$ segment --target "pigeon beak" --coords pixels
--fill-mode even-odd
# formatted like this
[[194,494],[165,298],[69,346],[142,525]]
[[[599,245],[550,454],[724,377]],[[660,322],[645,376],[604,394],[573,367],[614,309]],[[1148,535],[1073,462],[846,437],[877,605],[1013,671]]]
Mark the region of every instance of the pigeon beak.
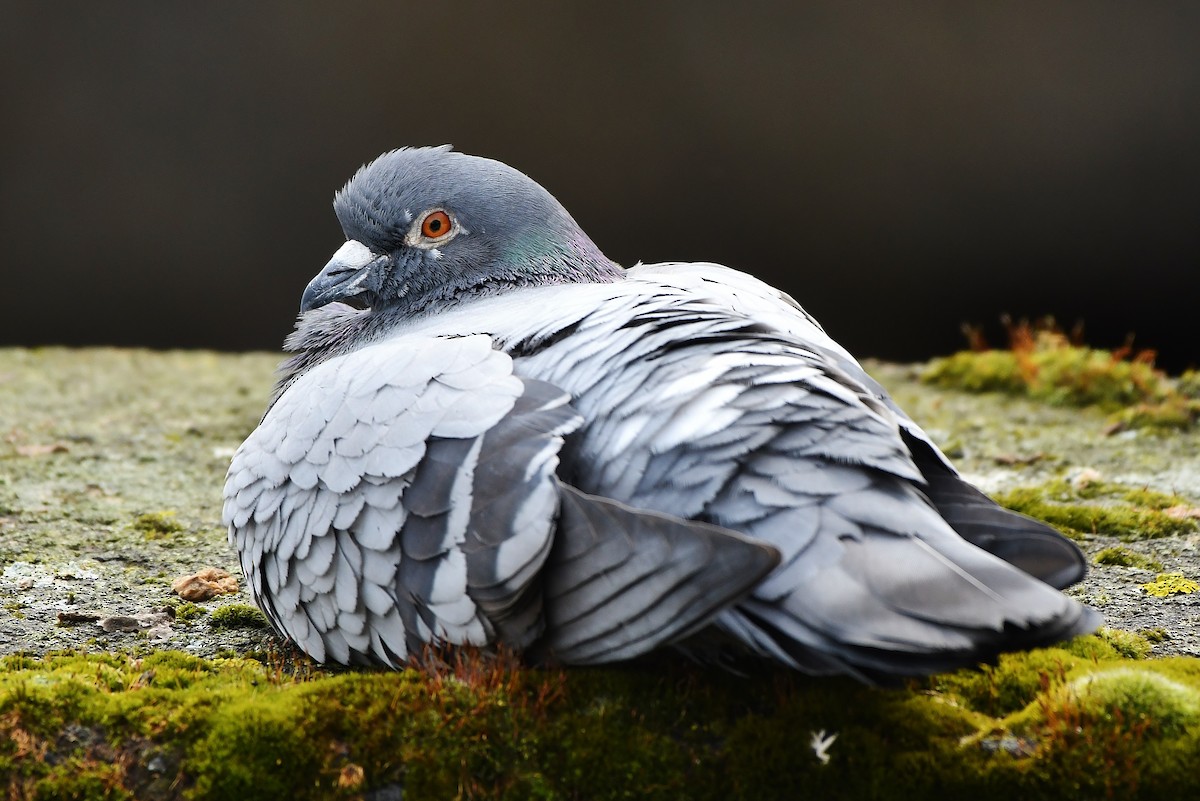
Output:
[[369,298],[380,290],[383,279],[383,268],[389,261],[389,257],[378,255],[356,240],[349,240],[335,252],[332,258],[316,277],[307,286],[302,296],[300,311],[305,312],[325,305],[334,301],[346,301],[365,296]]

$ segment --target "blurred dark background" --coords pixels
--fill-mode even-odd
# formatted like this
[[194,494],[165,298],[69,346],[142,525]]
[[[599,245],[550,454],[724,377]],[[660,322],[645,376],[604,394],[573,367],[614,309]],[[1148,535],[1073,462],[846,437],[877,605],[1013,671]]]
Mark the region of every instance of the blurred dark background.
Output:
[[918,360],[962,347],[961,322],[981,323],[997,345],[1004,340],[998,317],[1055,315],[1067,327],[1082,318],[1092,345],[1118,347],[1131,332],[1173,371],[1200,361],[1200,4],[1192,2],[982,3],[735,3],[698,0],[659,3],[409,2],[4,3],[0,10],[0,231],[4,252],[0,344],[106,344],[233,349],[276,349],[291,323],[302,289],[342,241],[329,201],[358,165],[397,145],[447,143],[512,164],[548,187],[616,261],[713,260],[754,273],[792,293],[855,353]]

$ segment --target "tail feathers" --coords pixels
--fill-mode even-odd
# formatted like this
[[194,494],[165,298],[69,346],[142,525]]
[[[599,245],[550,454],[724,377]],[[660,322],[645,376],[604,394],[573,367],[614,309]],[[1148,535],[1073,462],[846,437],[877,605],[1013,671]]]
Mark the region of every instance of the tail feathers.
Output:
[[936,501],[939,511],[951,526],[966,540],[1053,587],[1063,589],[1082,581],[1086,574],[1086,561],[1079,548],[1050,526],[1021,514],[997,506],[984,496],[985,503],[952,503]]
[[1098,614],[1006,562],[962,540],[943,526],[931,536],[901,535],[866,524],[859,538],[841,537],[842,560],[811,575],[784,598],[773,603],[753,596],[718,618],[718,624],[733,635],[741,628],[741,639],[760,653],[771,652],[744,635],[747,626],[788,655],[796,667],[818,674],[847,673],[876,683],[894,681],[897,677],[934,673],[989,661],[1002,652],[1039,647],[1094,631],[1102,622]]
[[934,452],[928,443],[906,433],[903,438],[926,482],[925,493],[944,519],[963,538],[1055,588],[1062,589],[1081,581],[1086,573],[1086,561],[1081,551],[1073,542],[1049,525],[999,506],[978,489],[961,479]]
[[611,500],[592,496],[562,483],[560,515],[545,575],[544,604],[547,631],[541,647],[556,659],[569,664],[593,664],[631,658],[680,639],[707,624],[717,611],[741,598],[780,561],[775,548],[724,528],[657,513],[633,509]]
[[[981,643],[970,650],[934,651],[920,653],[849,646],[819,635],[777,608],[756,609],[750,604],[727,613],[741,618],[741,626],[752,626],[760,637],[770,639],[773,645],[788,654],[785,663],[812,675],[822,676],[847,675],[869,684],[894,687],[907,677],[930,675],[993,662],[1002,653],[1049,646],[1095,631],[1103,622],[1098,612],[1090,607],[1079,606],[1076,614],[1063,616],[1055,624],[1042,627],[1034,632],[1008,624],[991,643]],[[812,645],[802,645],[796,635],[798,626],[811,641]]]

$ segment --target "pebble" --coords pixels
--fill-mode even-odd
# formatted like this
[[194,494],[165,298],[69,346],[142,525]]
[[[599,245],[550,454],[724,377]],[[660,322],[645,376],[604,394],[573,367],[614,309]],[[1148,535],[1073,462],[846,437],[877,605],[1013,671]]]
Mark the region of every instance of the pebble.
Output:
[[209,600],[219,594],[232,594],[238,592],[238,585],[236,580],[227,572],[218,568],[206,567],[194,574],[177,578],[172,582],[172,591],[185,601],[194,602]]

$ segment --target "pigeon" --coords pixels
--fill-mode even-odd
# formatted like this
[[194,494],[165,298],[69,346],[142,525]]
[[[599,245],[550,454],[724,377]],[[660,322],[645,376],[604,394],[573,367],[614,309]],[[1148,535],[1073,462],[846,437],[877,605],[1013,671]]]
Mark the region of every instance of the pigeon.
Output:
[[794,299],[746,273],[711,263],[617,264],[607,258],[549,192],[515,168],[443,147],[394,149],[361,168],[335,196],[334,209],[347,240],[306,287],[269,410],[232,458],[224,490],[223,517],[253,597],[277,631],[319,662],[400,667],[429,648],[508,648],[535,663],[596,666],[671,648],[704,660],[767,659],[813,675],[847,675],[872,683],[951,670],[1094,631],[1101,617],[1060,591],[1084,577],[1085,562],[1078,548],[1052,527],[1002,508],[962,479],[932,440]]

